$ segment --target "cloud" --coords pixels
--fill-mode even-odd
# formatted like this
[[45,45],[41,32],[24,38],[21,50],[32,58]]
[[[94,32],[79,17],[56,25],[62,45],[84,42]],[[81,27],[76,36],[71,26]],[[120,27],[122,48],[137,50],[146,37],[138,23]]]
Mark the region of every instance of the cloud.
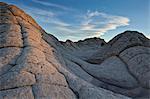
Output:
[[128,18],[121,16],[110,15],[108,14],[96,11],[93,12],[89,11],[88,11],[86,15],[85,14],[84,19],[81,25],[81,30],[82,30],[86,32],[86,31],[90,31],[93,36],[97,36],[98,37],[102,35],[104,35],[104,33],[110,30],[113,30],[117,28],[122,26],[126,26],[129,25],[129,21],[130,21]]
[[[103,12],[95,11],[93,11],[93,12],[89,10],[85,13],[73,13],[73,12],[66,15],[63,12],[62,15],[61,17],[57,12],[54,13],[53,11],[49,10],[44,10],[40,8],[29,7],[27,6],[23,6],[23,7],[34,19],[38,21],[39,24],[46,24],[42,27],[46,26],[47,31],[55,35],[56,34],[58,34],[57,36],[60,40],[64,40],[73,38],[72,40],[76,41],[78,40],[87,38],[92,37],[99,37],[103,35],[107,32],[111,30],[113,30],[119,27],[121,27],[129,25],[130,20],[126,17],[113,15],[107,14]],[[62,17],[63,16],[65,16],[67,20],[63,20]],[[62,33],[60,34],[58,33]]]
[[51,22],[49,23],[52,23],[58,26],[63,27],[69,27],[71,25],[62,21],[57,18],[53,18]]
[[[72,40],[76,41],[80,39],[83,39],[91,37],[99,37],[103,35],[107,32],[111,30],[113,30],[119,27],[125,26],[129,25],[130,20],[126,17],[120,16],[112,15],[97,11],[91,12],[92,11],[87,11],[87,13],[83,14],[82,14],[78,17],[77,18],[79,19],[75,19],[73,18],[70,23],[68,23],[64,21],[62,22],[58,17],[56,22],[54,22],[53,22],[54,20],[50,23],[55,23],[56,27],[55,28],[57,31],[63,33],[64,38],[66,39],[75,38]],[[77,15],[70,14],[69,18]],[[78,20],[78,23],[75,21]],[[59,37],[60,39],[63,37]]]
[[57,15],[56,11],[55,13],[51,11],[45,10],[39,8],[24,6],[22,6],[23,9],[34,18],[39,22],[41,22],[47,24],[52,24],[57,26],[66,27],[64,26],[68,26],[70,25],[62,21],[58,18],[57,19]]
[[72,9],[65,6],[53,3],[49,2],[47,2],[40,0],[42,1],[38,0],[32,0],[33,2],[46,6],[48,6],[61,9],[64,10],[69,10],[67,11],[71,10],[72,10]]
[[[41,20],[46,21],[47,21],[48,18],[52,18],[52,17],[56,16],[56,13],[51,12],[53,11],[44,10],[39,8],[33,7],[29,7],[24,5],[20,6],[29,14],[33,17],[38,21],[40,20],[41,22]],[[38,18],[39,20],[37,20]]]

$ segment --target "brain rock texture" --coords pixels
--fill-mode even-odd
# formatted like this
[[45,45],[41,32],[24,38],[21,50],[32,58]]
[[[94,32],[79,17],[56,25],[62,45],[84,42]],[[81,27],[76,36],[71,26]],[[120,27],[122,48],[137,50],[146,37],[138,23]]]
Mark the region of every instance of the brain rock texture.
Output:
[[126,31],[118,35],[108,42],[106,42],[102,39],[98,38],[91,38],[75,42],[68,40],[65,42],[60,41],[52,35],[45,32],[30,16],[20,9],[15,6],[0,2],[0,7],[0,99],[150,99],[150,40],[143,35],[143,34],[136,31]]

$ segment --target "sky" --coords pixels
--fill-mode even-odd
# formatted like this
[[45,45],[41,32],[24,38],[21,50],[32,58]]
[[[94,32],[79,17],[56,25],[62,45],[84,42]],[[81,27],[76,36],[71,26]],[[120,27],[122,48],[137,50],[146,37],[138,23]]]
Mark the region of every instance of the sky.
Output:
[[51,34],[58,38],[59,40],[64,41],[68,39],[75,41],[82,40],[86,38],[97,37],[99,37],[108,41],[118,34],[123,32],[127,30],[130,30],[142,32],[143,34],[150,38],[150,0],[0,0],[0,1],[15,5],[22,9],[27,13],[33,17],[36,21],[46,32]]

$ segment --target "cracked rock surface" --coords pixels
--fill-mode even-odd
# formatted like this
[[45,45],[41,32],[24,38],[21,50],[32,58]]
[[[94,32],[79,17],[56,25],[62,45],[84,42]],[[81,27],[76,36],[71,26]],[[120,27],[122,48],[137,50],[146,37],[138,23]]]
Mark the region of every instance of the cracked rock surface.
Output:
[[126,31],[118,35],[111,40],[107,44],[103,39],[97,38],[92,38],[86,39],[82,41],[74,42],[68,40],[65,42],[60,41],[52,35],[47,33],[28,15],[23,11],[15,6],[0,2],[0,99],[149,99],[150,97],[150,40],[141,33],[134,31]]

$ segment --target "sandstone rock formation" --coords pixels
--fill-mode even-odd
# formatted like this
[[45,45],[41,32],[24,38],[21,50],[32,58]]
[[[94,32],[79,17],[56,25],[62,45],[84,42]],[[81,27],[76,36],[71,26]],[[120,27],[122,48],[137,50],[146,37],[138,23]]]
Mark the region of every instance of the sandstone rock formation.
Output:
[[0,2],[0,7],[0,99],[133,99],[149,99],[150,95],[150,40],[142,34],[135,31],[127,31],[118,35],[107,43],[103,40],[98,38],[87,39],[83,41],[75,42],[68,40],[66,42],[62,42],[50,34],[46,33],[32,18],[23,11],[15,6]]

